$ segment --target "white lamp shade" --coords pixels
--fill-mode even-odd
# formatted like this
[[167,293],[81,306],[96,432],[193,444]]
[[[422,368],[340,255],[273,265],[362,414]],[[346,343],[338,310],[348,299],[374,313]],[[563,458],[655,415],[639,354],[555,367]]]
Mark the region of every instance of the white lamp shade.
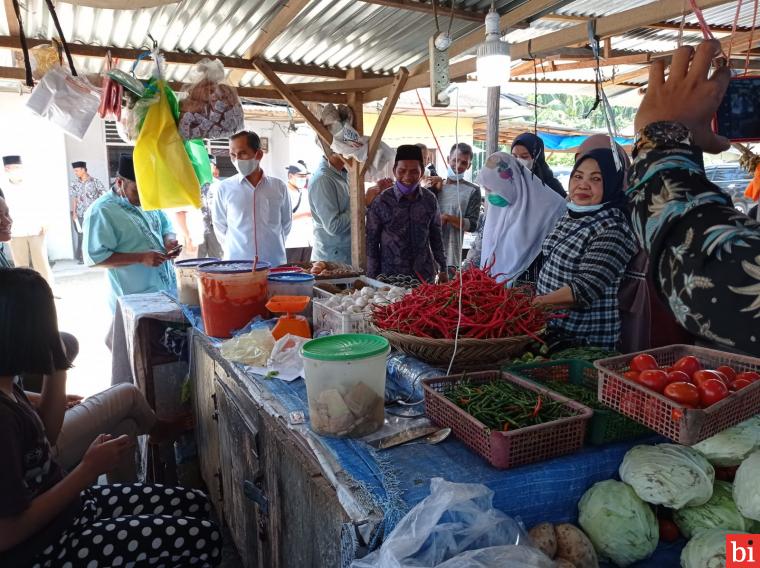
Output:
[[477,77],[478,83],[488,87],[493,87],[505,85],[509,82],[510,76],[511,59],[510,55],[502,53],[493,53],[486,55],[478,55],[476,62]]

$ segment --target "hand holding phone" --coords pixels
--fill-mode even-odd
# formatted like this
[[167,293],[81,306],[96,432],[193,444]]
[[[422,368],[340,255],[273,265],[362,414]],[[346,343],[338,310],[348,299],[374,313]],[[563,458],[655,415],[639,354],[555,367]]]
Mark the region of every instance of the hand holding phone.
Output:
[[166,252],[166,256],[170,258],[176,258],[181,252],[183,248],[183,245],[179,245]]

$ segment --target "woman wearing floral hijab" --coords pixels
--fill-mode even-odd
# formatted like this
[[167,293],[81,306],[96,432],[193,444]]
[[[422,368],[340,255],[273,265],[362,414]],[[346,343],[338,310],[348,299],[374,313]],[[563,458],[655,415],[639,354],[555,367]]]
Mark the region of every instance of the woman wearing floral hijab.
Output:
[[514,157],[504,152],[496,152],[489,157],[478,176],[478,184],[485,188],[489,204],[483,231],[480,265],[491,267],[491,273],[507,280],[516,280],[536,263],[541,251],[541,243],[565,212],[565,201],[519,164]]
[[572,172],[569,184],[570,192],[567,212],[543,243],[544,265],[538,278],[536,303],[568,308],[567,318],[553,320],[551,325],[590,345],[611,349],[617,347],[621,328],[618,298],[618,288],[627,265],[638,249],[626,210],[626,199],[623,190],[624,169],[617,169],[611,149],[594,149],[579,158]]

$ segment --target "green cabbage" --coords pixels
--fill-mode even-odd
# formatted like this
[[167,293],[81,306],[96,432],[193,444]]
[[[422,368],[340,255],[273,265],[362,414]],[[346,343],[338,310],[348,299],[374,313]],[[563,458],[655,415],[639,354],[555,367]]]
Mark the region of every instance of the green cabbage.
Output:
[[725,568],[726,564],[726,534],[740,534],[735,531],[719,529],[712,529],[710,530],[698,532],[687,544],[683,550],[680,559],[681,568]]
[[744,518],[739,512],[732,496],[733,489],[732,484],[724,481],[715,481],[712,496],[708,502],[703,505],[695,507],[686,507],[673,513],[673,519],[685,537],[690,538],[701,530],[718,529],[732,530],[736,532],[750,532],[752,521]]
[[712,464],[722,467],[738,466],[747,457],[760,446],[760,421],[756,417],[745,421],[733,427],[723,431],[693,446],[697,450],[703,454]]
[[646,502],[657,505],[663,505],[676,510],[686,506],[698,506],[707,502],[712,495],[714,476],[714,468],[701,454],[692,448],[675,444],[660,444],[655,446],[645,445],[636,446],[627,452],[619,469],[620,479],[630,485],[639,497]]
[[738,509],[743,516],[756,521],[760,521],[760,451],[756,451],[746,458],[742,463],[737,470],[734,482],[733,493],[733,497]]
[[584,494],[579,503],[579,523],[592,542],[598,554],[619,566],[624,567],[651,556],[658,544],[658,524],[652,509],[638,497],[631,487],[619,481],[607,480],[595,484]]

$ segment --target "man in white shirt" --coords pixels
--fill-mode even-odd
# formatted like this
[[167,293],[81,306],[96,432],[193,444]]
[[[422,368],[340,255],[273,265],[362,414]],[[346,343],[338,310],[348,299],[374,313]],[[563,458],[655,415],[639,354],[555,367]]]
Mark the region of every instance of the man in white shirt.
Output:
[[223,249],[223,260],[251,260],[256,258],[275,267],[286,263],[285,241],[291,229],[292,221],[291,205],[286,184],[282,180],[265,175],[259,164],[263,154],[259,137],[254,132],[243,131],[230,138],[230,156],[239,174],[220,182],[215,192],[212,217],[215,233]]

